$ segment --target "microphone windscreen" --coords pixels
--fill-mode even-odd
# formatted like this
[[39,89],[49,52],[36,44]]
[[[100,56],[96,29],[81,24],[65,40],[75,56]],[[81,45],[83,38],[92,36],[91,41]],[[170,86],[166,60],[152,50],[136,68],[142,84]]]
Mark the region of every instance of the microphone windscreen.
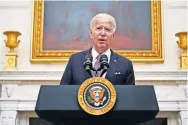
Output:
[[100,56],[100,62],[107,61],[108,63],[108,59],[107,55],[104,54]]
[[93,58],[91,54],[87,54],[85,57],[84,65],[83,63],[84,68],[88,68],[87,69],[92,67],[92,64]]
[[85,58],[85,60],[89,60],[93,61],[93,58],[91,54],[87,54]]
[[103,54],[102,56],[101,54],[100,60],[101,64],[101,68],[105,68],[103,67],[109,68],[108,59],[107,55]]

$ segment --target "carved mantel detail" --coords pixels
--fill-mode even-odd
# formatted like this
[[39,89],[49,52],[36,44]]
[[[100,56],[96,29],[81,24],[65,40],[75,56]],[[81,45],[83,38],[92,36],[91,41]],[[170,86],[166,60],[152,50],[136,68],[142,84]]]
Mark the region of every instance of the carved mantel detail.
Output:
[[19,115],[17,111],[1,111],[0,120],[0,125],[19,125]]

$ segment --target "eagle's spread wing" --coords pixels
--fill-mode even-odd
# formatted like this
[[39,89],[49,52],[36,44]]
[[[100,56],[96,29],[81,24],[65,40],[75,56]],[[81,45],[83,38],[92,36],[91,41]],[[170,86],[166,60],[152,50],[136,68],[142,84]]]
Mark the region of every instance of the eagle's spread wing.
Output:
[[100,92],[99,97],[100,101],[102,99],[104,95],[104,91],[106,90],[102,89],[101,94]]
[[91,97],[93,101],[94,99],[94,95],[92,91],[93,90],[89,90],[90,97]]

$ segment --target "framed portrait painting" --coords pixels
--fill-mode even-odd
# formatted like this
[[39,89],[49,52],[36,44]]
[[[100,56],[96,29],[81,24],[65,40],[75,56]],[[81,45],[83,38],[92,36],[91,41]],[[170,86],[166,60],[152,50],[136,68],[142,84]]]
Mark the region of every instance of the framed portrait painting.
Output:
[[115,38],[110,47],[117,53],[132,60],[134,62],[163,62],[162,38],[161,13],[161,1],[45,1],[41,0],[39,1],[34,1],[33,28],[31,62],[64,62],[68,61],[71,55],[77,52],[81,51],[86,50],[92,47],[92,42],[89,35],[90,31],[90,22],[93,16],[99,13],[107,13],[111,15],[116,19],[117,27]]

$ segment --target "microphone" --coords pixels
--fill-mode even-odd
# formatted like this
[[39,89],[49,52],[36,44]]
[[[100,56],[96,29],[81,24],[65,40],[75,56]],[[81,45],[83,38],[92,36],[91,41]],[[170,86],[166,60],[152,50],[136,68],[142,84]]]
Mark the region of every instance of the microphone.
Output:
[[91,54],[87,54],[89,55],[86,55],[85,60],[83,65],[85,69],[89,74],[91,77],[92,75],[91,70],[93,69],[92,64],[93,58]]
[[101,65],[100,70],[103,69],[102,73],[101,73],[100,77],[102,77],[102,76],[106,71],[107,73],[107,70],[109,67],[107,55],[103,54],[102,56],[101,54],[100,61]]

